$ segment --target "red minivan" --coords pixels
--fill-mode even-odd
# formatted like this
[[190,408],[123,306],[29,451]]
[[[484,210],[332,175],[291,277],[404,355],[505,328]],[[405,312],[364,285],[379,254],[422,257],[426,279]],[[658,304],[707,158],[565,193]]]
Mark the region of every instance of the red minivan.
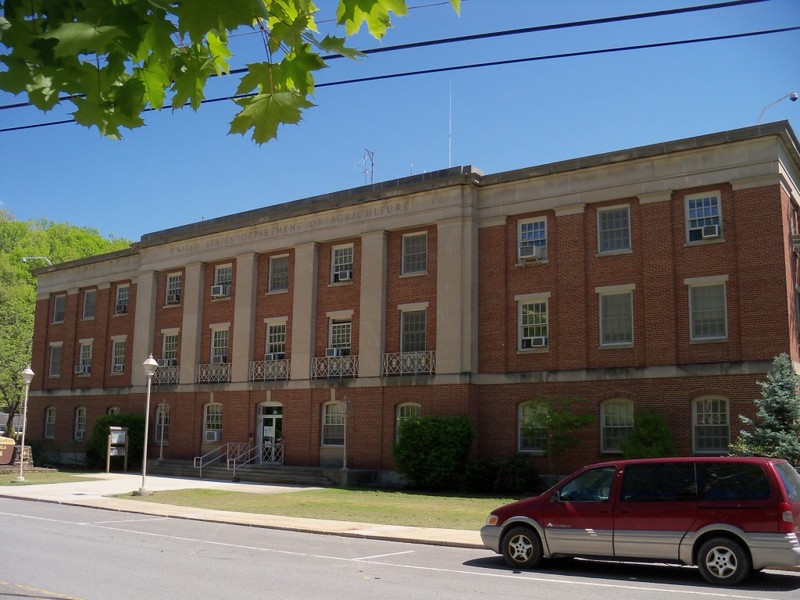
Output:
[[610,558],[621,561],[652,561],[697,565],[703,577],[712,584],[735,585],[743,581],[754,569],[800,567],[800,474],[783,459],[749,457],[683,458],[625,460],[600,463],[582,468],[543,494],[506,505],[492,512],[481,530],[482,543],[489,549],[503,556],[508,564],[515,567],[535,567],[545,559],[559,557]]

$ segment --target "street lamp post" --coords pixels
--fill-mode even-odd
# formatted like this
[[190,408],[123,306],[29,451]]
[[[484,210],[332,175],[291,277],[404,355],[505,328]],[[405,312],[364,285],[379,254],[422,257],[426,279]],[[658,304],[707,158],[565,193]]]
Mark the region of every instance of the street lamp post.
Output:
[[767,109],[784,100],[788,98],[793,102],[797,101],[799,97],[797,91],[793,91],[785,95],[770,103],[763,108],[760,114],[756,124],[760,124],[762,120]]
[[142,470],[142,481],[140,489],[133,495],[148,495],[149,491],[146,488],[146,473],[148,449],[149,425],[149,408],[150,404],[152,379],[158,367],[158,364],[151,354],[148,359],[144,361],[142,365],[147,378],[147,385],[144,436]]
[[16,482],[24,482],[23,469],[24,458],[25,438],[27,427],[26,423],[27,415],[27,405],[30,385],[34,375],[34,373],[29,365],[21,373],[25,386],[23,408],[22,429],[21,444],[18,458],[19,460],[19,475],[13,480]]

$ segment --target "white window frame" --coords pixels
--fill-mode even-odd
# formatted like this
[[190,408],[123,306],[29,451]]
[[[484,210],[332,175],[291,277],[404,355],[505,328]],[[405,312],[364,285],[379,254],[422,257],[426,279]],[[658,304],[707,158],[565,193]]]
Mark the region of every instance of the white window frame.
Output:
[[55,439],[55,431],[56,423],[57,411],[56,407],[51,406],[45,409],[44,430],[43,435],[45,439]]
[[107,409],[106,414],[109,416],[111,416],[120,414],[121,410],[119,406],[112,406]]
[[[169,445],[170,413],[170,405],[165,403],[161,403],[156,406],[155,417],[154,437],[153,442],[157,444]],[[161,434],[163,428],[163,441]]]
[[162,347],[161,358],[167,360],[174,360],[176,365],[177,365],[179,343],[179,330],[177,329],[162,330]]
[[622,454],[621,444],[630,434],[635,424],[634,402],[625,398],[611,398],[600,403],[600,426],[601,452],[609,454]]
[[211,336],[210,363],[214,362],[214,357],[219,356],[223,357],[222,363],[230,363],[230,336],[229,325],[217,325],[211,326]]
[[[115,300],[114,314],[119,315],[128,314],[130,303],[130,284],[119,284],[116,289]],[[123,310],[119,309],[124,306]]]
[[[728,337],[727,285],[728,275],[714,276],[684,279],[684,284],[688,286],[688,299],[689,333],[691,342],[713,342],[726,341]],[[705,309],[705,313],[722,311],[722,331],[713,332],[705,335],[697,333],[701,323],[697,320],[700,315],[695,306],[698,300],[694,297],[696,289],[713,287],[720,289],[722,306],[714,309]]]
[[[86,289],[83,294],[83,299],[82,320],[91,320],[95,319],[97,298],[97,289]],[[90,303],[89,298],[93,298]]]
[[[112,362],[111,373],[124,373],[124,368],[126,345],[126,336],[112,337]],[[117,369],[118,366],[122,368]]]
[[[696,231],[706,225],[717,225],[719,232],[719,238],[723,238],[722,203],[721,194],[719,190],[687,195],[684,199],[686,244],[693,244],[702,243],[716,240],[705,240]],[[691,207],[694,203],[709,201],[709,205],[703,207]]]
[[180,272],[175,272],[173,273],[168,273],[166,277],[165,292],[165,306],[172,306],[181,304],[182,294],[183,274]]
[[223,424],[224,411],[222,403],[213,402],[205,405],[203,411],[203,441],[205,441],[207,432],[211,431],[215,431],[219,432],[219,440],[221,440],[221,436]]
[[269,320],[266,324],[266,345],[265,343],[266,352],[270,354],[285,354],[287,341],[287,319],[282,319],[278,320]]
[[322,422],[321,445],[329,447],[343,447],[344,443],[346,410],[346,402],[331,401],[322,405]]
[[400,425],[403,420],[413,418],[421,417],[422,413],[422,408],[420,404],[413,402],[404,402],[396,406],[395,415],[395,440],[396,442],[400,440]]
[[[421,275],[427,273],[427,256],[428,236],[427,232],[417,232],[402,235],[402,247],[401,270],[401,275]],[[419,243],[420,238],[422,248],[414,247],[414,244]]]
[[75,440],[81,441],[86,439],[86,433],[87,417],[86,408],[82,406],[75,408],[74,423],[74,429],[73,436]]
[[341,349],[343,354],[350,355],[352,344],[352,317],[347,318],[329,318],[329,330],[328,347]]
[[[518,295],[514,297],[517,304],[517,350],[521,352],[528,352],[536,350],[547,350],[549,346],[549,301],[552,294],[546,293]],[[545,337],[545,345],[526,348],[523,340],[537,337]],[[529,313],[531,317],[538,316],[541,322],[528,322],[526,307],[536,307],[536,311]]]
[[350,280],[352,280],[354,267],[354,244],[349,244],[333,246],[331,249],[331,274],[330,279],[331,283],[340,283],[340,273],[345,272],[350,272]]
[[[613,286],[606,286],[595,288],[598,298],[599,343],[601,348],[610,348],[629,347],[633,346],[635,340],[634,333],[635,328],[634,313],[634,297],[635,283]],[[621,322],[625,318],[629,323],[629,335],[624,339],[608,339],[611,317],[606,315],[606,311],[609,307],[607,301],[612,297],[618,299],[627,298],[628,315],[612,317]]]
[[67,294],[58,294],[53,297],[53,318],[52,323],[56,324],[58,323],[62,323],[65,321],[66,305]]
[[[730,401],[722,396],[708,395],[692,399],[692,441],[694,454],[708,454],[712,455],[727,454],[730,441]],[[700,443],[701,438],[711,440],[715,438],[724,439],[724,443],[716,445],[709,445],[709,443]],[[725,430],[725,436],[717,434],[714,429]]]
[[537,218],[520,219],[517,224],[517,256],[520,257],[524,248],[533,246],[543,248],[540,260],[547,260],[548,256],[548,242],[547,217],[535,217]]
[[87,339],[83,340],[79,340],[79,366],[84,367],[89,367],[89,374],[91,374],[93,346],[93,339]]
[[[280,293],[287,292],[289,288],[290,262],[288,253],[280,255],[271,256],[269,260],[268,289],[268,293]],[[281,266],[285,261],[285,269]]]
[[[631,240],[631,216],[630,205],[625,204],[600,208],[597,211],[597,248],[598,254],[603,255],[625,253],[630,252],[632,247]],[[624,211],[627,222],[624,228],[618,228],[610,229],[603,221],[605,216],[611,213]],[[624,245],[618,245],[616,235],[609,241],[608,234],[618,231],[620,232],[624,231]],[[606,247],[613,240],[612,247]]]
[[[533,401],[528,401],[518,405],[517,410],[517,441],[518,452],[538,456],[546,456],[546,433],[543,429],[538,436],[531,438],[527,438],[523,437],[523,427],[525,420],[535,415],[536,411],[548,411],[547,407]],[[543,442],[540,446],[530,442]]]
[[50,350],[49,355],[48,376],[54,378],[60,377],[62,369],[63,346],[63,342],[54,342],[49,344]]
[[[419,352],[425,352],[427,347],[427,312],[424,308],[419,310],[407,310],[401,311],[400,320],[400,353]],[[413,323],[413,319],[418,319],[421,314],[422,326],[421,332],[418,327],[419,323]],[[421,333],[421,347],[417,338],[418,338]],[[411,328],[417,326],[416,330]]]

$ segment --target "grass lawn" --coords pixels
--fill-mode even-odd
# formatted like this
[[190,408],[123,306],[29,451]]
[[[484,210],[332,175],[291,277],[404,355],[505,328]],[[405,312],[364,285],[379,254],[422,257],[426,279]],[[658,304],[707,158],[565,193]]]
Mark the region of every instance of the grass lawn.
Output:
[[469,530],[479,530],[491,510],[515,499],[435,495],[430,495],[398,491],[332,488],[324,488],[273,494],[230,492],[217,490],[195,489],[157,492],[148,496],[131,497],[141,501],[239,512],[349,521],[382,524]]
[[19,475],[18,471],[11,473],[0,473],[0,486],[13,486],[58,483],[66,483],[84,480],[90,480],[94,478],[68,472],[54,471],[24,471],[23,474],[25,481],[19,483],[12,481]]

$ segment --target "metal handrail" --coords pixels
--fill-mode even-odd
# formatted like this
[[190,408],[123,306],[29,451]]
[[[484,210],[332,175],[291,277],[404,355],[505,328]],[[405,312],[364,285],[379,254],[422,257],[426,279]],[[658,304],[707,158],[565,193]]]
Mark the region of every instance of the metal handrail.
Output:
[[[227,457],[229,443],[219,446],[218,447],[199,457],[195,457],[193,463],[194,468],[199,469],[199,478],[202,479],[202,470],[204,466],[207,466],[223,458],[223,456]],[[218,455],[208,461],[206,459],[214,454]]]
[[[236,474],[237,465],[241,466],[249,463],[255,460],[259,454],[259,446],[248,443],[229,443],[227,466],[228,470],[233,470],[233,480],[238,481]],[[234,449],[235,453],[231,453],[231,445]],[[230,454],[234,454],[232,458]]]

